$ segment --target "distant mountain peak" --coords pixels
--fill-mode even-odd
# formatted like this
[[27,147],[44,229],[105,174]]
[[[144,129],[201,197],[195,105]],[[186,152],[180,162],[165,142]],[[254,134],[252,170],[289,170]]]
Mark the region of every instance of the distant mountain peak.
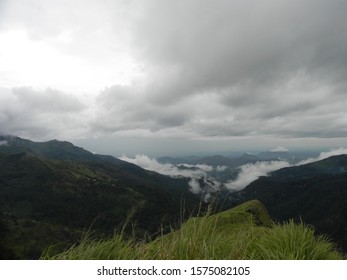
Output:
[[257,157],[257,155],[253,153],[249,152],[246,152],[242,154],[242,157]]

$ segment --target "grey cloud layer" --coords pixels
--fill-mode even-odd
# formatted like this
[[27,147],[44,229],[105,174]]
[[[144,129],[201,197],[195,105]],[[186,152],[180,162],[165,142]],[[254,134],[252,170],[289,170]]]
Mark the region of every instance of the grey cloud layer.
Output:
[[[163,71],[171,76],[170,81],[179,76],[179,88],[182,92],[176,92],[176,97],[211,89],[245,88],[246,93],[253,94],[253,89],[280,84],[286,81],[300,70],[309,71],[310,76],[324,74],[328,68],[339,68],[345,70],[346,66],[343,62],[346,52],[344,48],[346,41],[340,37],[347,31],[343,11],[347,5],[341,1],[265,1],[256,3],[248,1],[191,1],[151,1],[149,6],[137,29],[137,43],[143,51],[143,59],[149,61],[150,65],[154,64],[153,71],[159,74]],[[161,85],[160,75],[154,84]]]
[[286,137],[347,137],[347,119],[342,117],[346,105],[347,39],[341,34],[346,34],[347,22],[342,11],[347,7],[347,3],[342,1],[264,1],[257,3],[246,1],[152,1],[146,6],[134,29],[137,59],[144,64],[146,79],[122,89],[112,87],[100,95],[106,105],[114,104],[118,109],[108,111],[104,117],[113,116],[123,120],[121,125],[143,127],[156,131],[170,127],[190,132],[195,135],[212,136],[274,135]]
[[[82,54],[88,54],[88,41],[96,34],[101,43],[97,52],[89,52],[102,62],[108,58],[101,56],[107,43],[107,55],[117,46],[126,47],[141,67],[143,74],[130,84],[110,86],[101,91],[94,104],[88,104],[88,109],[72,96],[56,91],[35,92],[27,89],[14,89],[9,101],[15,108],[2,108],[0,121],[10,129],[42,129],[41,134],[50,132],[60,113],[68,112],[63,118],[69,131],[80,130],[81,126],[86,135],[129,133],[140,136],[188,138],[210,138],[260,136],[290,138],[313,137],[347,137],[347,118],[345,112],[347,105],[347,18],[345,14],[347,2],[340,0],[298,0],[288,1],[268,0],[262,1],[220,0],[216,1],[198,0],[177,1],[161,0],[142,1],[131,1],[126,5],[118,0],[116,5],[106,0],[105,6],[97,4],[96,12],[100,25],[75,26],[90,29],[90,35],[83,37]],[[69,14],[66,26],[82,20],[88,14],[83,12],[75,18]],[[45,28],[40,29],[37,19],[32,24],[33,33],[45,36]],[[13,118],[13,112],[22,107],[25,117]],[[113,14],[118,16],[114,22],[116,27],[109,30]],[[46,103],[52,115],[35,109],[44,108]],[[79,50],[77,45],[67,51],[72,52]],[[50,23],[49,28],[49,35],[55,30]],[[93,1],[87,1],[86,7],[92,5]],[[94,113],[82,115],[89,110]],[[53,14],[58,18],[59,12]]]
[[53,89],[47,89],[44,91],[37,91],[31,88],[23,88],[25,87],[9,90],[0,88],[0,126],[2,131],[10,134],[39,139],[48,139],[54,137],[64,138],[64,134],[71,136],[77,136],[83,130],[84,122],[84,116],[83,112],[86,110],[86,106],[73,96]]

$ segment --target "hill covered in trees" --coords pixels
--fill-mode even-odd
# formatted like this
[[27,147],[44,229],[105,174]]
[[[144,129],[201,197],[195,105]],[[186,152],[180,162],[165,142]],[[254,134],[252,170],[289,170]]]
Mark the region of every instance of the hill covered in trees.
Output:
[[1,242],[3,258],[38,258],[46,246],[55,243],[60,244],[59,248],[70,245],[78,241],[82,232],[89,229],[100,235],[108,236],[123,224],[130,214],[136,222],[136,234],[142,237],[146,233],[150,235],[157,234],[160,227],[167,229],[176,225],[180,222],[182,207],[182,201],[186,201],[187,210],[192,210],[200,202],[198,197],[189,192],[186,178],[175,179],[142,169],[135,165],[120,160],[110,156],[95,155],[68,142],[53,141],[38,143],[16,137],[2,137],[1,141],[7,145],[0,145],[0,184]]

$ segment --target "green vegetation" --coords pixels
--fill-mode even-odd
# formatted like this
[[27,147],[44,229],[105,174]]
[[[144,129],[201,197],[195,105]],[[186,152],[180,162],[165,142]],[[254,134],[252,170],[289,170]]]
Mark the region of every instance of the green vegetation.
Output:
[[255,259],[268,259],[281,260],[285,259],[302,260],[330,260],[341,259],[342,257],[335,249],[335,245],[328,240],[325,236],[315,236],[313,228],[302,223],[296,225],[292,220],[281,225],[277,225],[260,237],[255,245],[254,256]]
[[187,202],[187,210],[189,214],[199,203],[199,198],[188,191],[187,184],[187,179],[174,179],[152,172],[148,172],[135,165],[124,162],[112,157],[95,155],[66,142],[52,141],[45,143],[37,143],[17,138],[11,138],[12,144],[0,148],[0,259],[37,259],[48,246],[56,243],[55,252],[63,251],[80,241],[81,232],[90,228],[96,236],[111,237],[117,229],[121,228],[129,212],[135,209],[134,219],[136,223],[136,236],[142,238],[146,232],[150,237],[159,233],[158,229],[162,226],[166,232],[172,227],[179,225],[181,204],[182,199]]
[[59,225],[55,225],[47,223],[40,222],[33,220],[28,220],[12,218],[7,218],[7,219],[0,221],[0,232],[1,230],[1,222],[3,226],[2,235],[0,238],[0,259],[38,259],[47,248],[48,244],[55,244],[50,247],[50,254],[56,254],[70,247],[82,238],[82,231],[79,231]]
[[[45,250],[45,257],[80,259],[121,259],[210,259],[297,258],[330,259],[342,257],[333,251],[333,245],[324,238],[315,236],[312,228],[303,225],[300,221],[313,225],[317,233],[328,235],[343,252],[347,253],[347,187],[347,155],[338,156],[307,165],[278,170],[267,177],[261,177],[239,193],[230,193],[223,189],[214,203],[217,210],[228,209],[242,202],[258,199],[263,203],[276,223],[295,220],[281,225],[274,225],[266,211],[259,202],[253,201],[218,214],[196,215],[200,199],[189,191],[187,178],[175,179],[145,170],[137,166],[109,156],[96,155],[69,143],[55,140],[41,143],[10,136],[0,136],[0,140],[7,144],[0,146],[0,259],[38,259]],[[135,224],[133,228],[123,226],[131,210],[136,210],[132,218]],[[88,238],[80,238],[87,229],[94,233]],[[200,213],[206,213],[207,203],[202,205]],[[122,228],[121,234],[113,235]],[[191,217],[188,221],[184,217]]]
[[98,241],[90,239],[84,239],[79,246],[74,246],[65,252],[52,257],[47,254],[43,258],[60,259],[157,259],[161,260],[170,259],[274,259],[340,259],[344,258],[325,237],[315,236],[313,228],[300,224],[296,224],[292,221],[282,225],[274,225],[260,201],[253,200],[227,211],[212,215],[207,214],[201,217],[192,217],[178,230],[159,237],[152,242],[138,241],[128,239],[121,233],[106,241]]

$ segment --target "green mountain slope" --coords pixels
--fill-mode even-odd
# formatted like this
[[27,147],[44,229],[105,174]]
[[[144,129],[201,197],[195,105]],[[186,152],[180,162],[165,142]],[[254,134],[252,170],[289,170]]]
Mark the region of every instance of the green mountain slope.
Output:
[[271,173],[271,177],[278,180],[289,181],[298,180],[326,174],[342,174],[347,172],[347,155],[339,155],[337,156],[333,156],[326,159],[317,161],[315,162],[302,165],[285,168],[275,171]]
[[[157,233],[161,226],[166,230],[180,222],[180,214],[182,206],[182,201],[186,201],[187,208],[192,210],[199,202],[199,198],[189,192],[186,179],[174,179],[152,172],[146,171],[135,165],[107,156],[94,155],[67,142],[51,141],[43,143],[37,143],[15,137],[7,138],[8,144],[1,146],[0,159],[0,219],[3,226],[1,230],[4,237],[0,241],[0,245],[7,248],[1,258],[38,258],[40,250],[24,250],[23,247],[43,235],[47,228],[56,228],[62,235],[57,234],[52,240],[43,241],[36,245],[41,249],[55,243],[61,243],[66,241],[64,231],[67,227],[76,238],[70,240],[70,244],[79,240],[80,232],[90,228],[98,234],[108,235],[113,234],[114,230],[122,227],[129,214],[135,211],[132,221],[137,221],[136,234],[142,238],[146,231],[149,235]],[[18,242],[17,233],[21,234],[23,242]],[[20,249],[8,244],[15,244]]]
[[269,177],[262,177],[252,183],[242,191],[231,195],[236,203],[253,199],[259,199],[265,206],[268,210],[272,218],[277,221],[285,221],[289,219],[302,220],[306,223],[313,225],[319,233],[327,234],[331,238],[339,245],[344,252],[347,252],[347,171],[347,155],[331,157],[321,161],[301,166],[285,168],[274,172]]

